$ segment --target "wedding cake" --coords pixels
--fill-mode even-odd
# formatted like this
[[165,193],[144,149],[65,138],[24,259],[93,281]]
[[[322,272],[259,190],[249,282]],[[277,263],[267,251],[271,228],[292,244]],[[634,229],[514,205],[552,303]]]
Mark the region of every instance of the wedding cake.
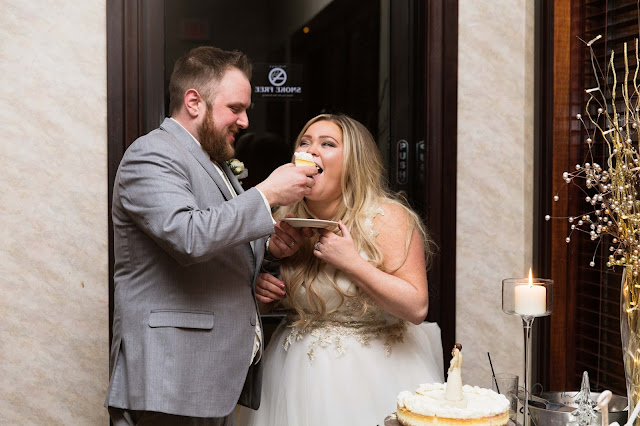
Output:
[[452,352],[453,357],[448,372],[447,383],[424,384],[420,385],[416,392],[402,391],[397,398],[397,419],[403,426],[446,425],[503,426],[509,422],[509,402],[506,397],[491,390],[462,384],[461,374],[462,356],[460,344],[456,344]]

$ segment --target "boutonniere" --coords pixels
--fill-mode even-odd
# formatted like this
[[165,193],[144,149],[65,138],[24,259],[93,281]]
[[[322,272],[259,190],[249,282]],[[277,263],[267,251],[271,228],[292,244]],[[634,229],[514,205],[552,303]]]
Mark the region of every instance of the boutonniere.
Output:
[[243,162],[239,161],[238,159],[232,158],[226,162],[232,172],[238,180],[246,178],[248,175],[248,171],[245,167]]

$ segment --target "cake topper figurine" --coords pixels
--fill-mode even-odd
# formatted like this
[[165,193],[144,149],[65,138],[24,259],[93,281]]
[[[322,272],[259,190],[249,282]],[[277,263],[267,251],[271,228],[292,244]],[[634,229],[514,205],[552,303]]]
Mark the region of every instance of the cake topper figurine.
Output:
[[448,371],[445,395],[445,399],[450,405],[461,406],[466,406],[466,403],[463,398],[462,393],[462,378],[461,374],[462,360],[462,355],[461,351],[462,345],[457,342],[452,350],[452,357]]

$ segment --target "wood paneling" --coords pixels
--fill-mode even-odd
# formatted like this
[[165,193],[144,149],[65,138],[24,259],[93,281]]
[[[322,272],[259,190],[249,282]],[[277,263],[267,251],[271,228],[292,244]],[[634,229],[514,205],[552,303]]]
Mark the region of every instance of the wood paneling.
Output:
[[[535,276],[551,277],[551,254],[548,249],[551,238],[551,228],[544,218],[551,210],[551,200],[549,195],[553,176],[552,167],[553,135],[551,126],[544,125],[553,121],[553,106],[554,93],[552,64],[554,63],[554,3],[541,0],[536,0],[535,5],[534,73],[534,163],[533,175],[534,179],[533,222],[533,267]],[[532,371],[531,373],[534,383],[541,383],[548,390],[551,373],[550,358],[551,318],[543,317],[534,321]]]
[[157,3],[151,4],[154,0],[107,0],[107,44],[108,144],[108,209],[109,231],[109,339],[111,343],[113,317],[113,231],[111,215],[113,185],[118,166],[127,147],[137,138],[160,124],[159,117],[164,117],[163,44],[163,26],[164,8],[157,8]]
[[456,248],[455,243],[456,225],[457,151],[457,110],[458,0],[444,0],[426,2],[426,54],[424,61],[426,88],[424,109],[426,116],[425,155],[425,178],[424,195],[427,224],[439,247],[438,257],[429,274],[429,286],[434,286],[437,298],[431,302],[428,320],[437,320],[441,328],[444,359],[449,359],[451,349],[455,343],[455,335],[456,313],[455,309],[456,293]]
[[113,184],[118,165],[124,152],[124,147],[123,143],[125,111],[124,71],[124,0],[107,0],[107,75],[108,111],[107,115],[108,133],[108,191],[109,267],[109,349],[112,341],[113,305],[113,274],[114,270],[113,253],[113,227],[111,213],[113,189]]
[[[552,217],[568,217],[568,189],[560,177],[567,168],[570,118],[570,84],[571,58],[570,51],[571,29],[571,0],[555,1],[553,37],[553,126],[553,143],[551,193],[559,195],[559,200],[552,205]],[[550,362],[553,367],[553,373],[550,378],[550,390],[565,390],[567,373],[567,335],[568,331],[567,310],[567,245],[563,242],[567,236],[567,222],[563,220],[550,221],[551,233],[551,275],[554,280],[554,311],[551,317],[550,350]]]
[[[580,179],[568,185],[561,179],[562,173],[575,171],[575,165],[589,162],[605,164],[609,153],[600,135],[594,135],[591,151],[586,141],[588,135],[582,123],[575,118],[579,112],[584,118],[588,96],[584,89],[603,84],[595,80],[588,48],[582,40],[589,40],[598,35],[603,36],[593,47],[600,70],[605,70],[611,48],[621,52],[623,42],[637,37],[637,3],[633,0],[586,2],[578,0],[555,1],[553,52],[553,115],[542,125],[553,129],[553,148],[549,155],[552,161],[552,188],[548,197],[558,194],[560,199],[552,205],[551,239],[548,244],[551,255],[551,275],[555,281],[554,292],[554,312],[551,317],[550,340],[550,364],[553,368],[550,384],[550,390],[570,390],[579,388],[583,371],[589,372],[592,390],[609,389],[618,394],[625,394],[619,326],[620,271],[606,267],[609,245],[606,235],[601,241],[591,241],[587,233],[573,231],[569,245],[563,241],[571,234],[567,218],[589,213],[594,208],[585,202],[585,195],[593,195],[593,191],[584,188]],[[595,116],[597,105],[592,105],[591,113]],[[604,84],[603,89],[606,94],[609,89]],[[586,128],[592,125],[586,119]]]

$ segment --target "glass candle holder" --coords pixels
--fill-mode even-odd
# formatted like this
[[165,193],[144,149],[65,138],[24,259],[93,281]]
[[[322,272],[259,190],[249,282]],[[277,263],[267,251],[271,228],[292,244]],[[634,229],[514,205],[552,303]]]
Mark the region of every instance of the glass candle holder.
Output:
[[528,407],[531,383],[530,377],[531,367],[531,351],[532,327],[534,318],[551,315],[553,307],[553,279],[527,278],[507,278],[502,281],[502,310],[507,314],[520,316],[522,320],[524,339],[524,362],[525,366],[524,383],[524,411],[523,426],[530,426],[531,422]]
[[537,278],[532,278],[530,283],[529,278],[507,278],[502,281],[502,309],[506,314],[524,317],[538,317],[547,316],[552,313],[553,301],[553,280]]

